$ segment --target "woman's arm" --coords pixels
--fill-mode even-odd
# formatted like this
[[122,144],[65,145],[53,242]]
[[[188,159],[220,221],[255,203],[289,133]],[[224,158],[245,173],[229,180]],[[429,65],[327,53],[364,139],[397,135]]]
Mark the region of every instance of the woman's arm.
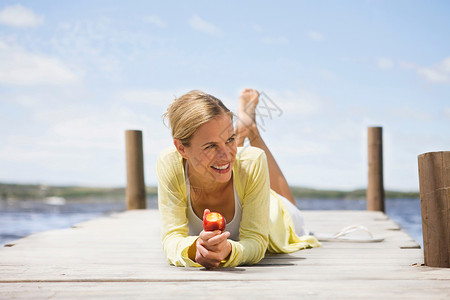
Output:
[[242,190],[244,195],[240,195],[243,207],[242,217],[240,227],[240,240],[237,242],[231,240],[232,250],[227,261],[223,263],[223,267],[234,266],[245,264],[249,265],[257,263],[264,257],[267,247],[269,239],[269,209],[270,185],[267,161],[266,157],[263,151],[252,147],[241,152],[243,160],[237,165],[235,181],[238,190]]
[[181,159],[175,151],[168,151],[162,152],[157,161],[158,189],[158,208],[160,213],[162,246],[165,254],[170,263],[177,266],[194,266],[199,267],[202,266],[189,258],[189,248],[196,242],[197,236],[189,236],[188,222],[186,214],[187,207],[185,185],[182,165],[181,164]]

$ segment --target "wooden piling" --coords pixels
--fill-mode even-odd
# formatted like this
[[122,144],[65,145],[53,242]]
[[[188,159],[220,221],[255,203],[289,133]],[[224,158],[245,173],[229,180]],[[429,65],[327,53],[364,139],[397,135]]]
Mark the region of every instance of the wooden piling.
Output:
[[418,165],[420,189],[421,206],[423,235],[424,255],[425,266],[436,267],[450,268],[450,167],[450,151],[442,151],[440,152],[431,152],[422,154],[418,156]]
[[385,197],[383,181],[383,170],[382,137],[382,127],[369,127],[368,130],[368,185],[366,194],[367,198],[367,210],[376,211],[385,211]]
[[125,132],[126,144],[126,154],[127,176],[126,201],[128,210],[135,209],[146,209],[146,195],[144,175],[143,147],[142,136],[142,131],[136,130],[128,130]]

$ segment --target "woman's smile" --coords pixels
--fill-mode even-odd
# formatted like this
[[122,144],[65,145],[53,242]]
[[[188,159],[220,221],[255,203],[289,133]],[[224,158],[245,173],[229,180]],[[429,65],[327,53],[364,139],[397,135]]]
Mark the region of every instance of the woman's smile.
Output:
[[211,166],[212,169],[221,174],[223,174],[229,172],[231,168],[230,167],[231,164],[229,163],[221,165],[215,165]]

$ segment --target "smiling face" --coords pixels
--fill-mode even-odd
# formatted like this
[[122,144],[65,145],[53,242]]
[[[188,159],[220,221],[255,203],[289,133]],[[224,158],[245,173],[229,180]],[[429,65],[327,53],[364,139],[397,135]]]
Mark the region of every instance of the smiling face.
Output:
[[222,114],[217,117],[200,126],[192,138],[189,146],[185,146],[178,140],[174,140],[175,146],[184,159],[188,160],[189,168],[189,175],[191,182],[195,182],[204,185],[227,183],[231,178],[237,150],[235,135],[231,118],[227,114]]

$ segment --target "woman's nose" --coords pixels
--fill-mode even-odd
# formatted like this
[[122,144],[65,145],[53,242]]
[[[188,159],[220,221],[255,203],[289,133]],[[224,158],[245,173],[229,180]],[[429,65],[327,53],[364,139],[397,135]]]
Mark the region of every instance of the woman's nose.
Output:
[[229,160],[230,156],[229,150],[225,147],[222,147],[218,148],[217,154],[217,158]]

